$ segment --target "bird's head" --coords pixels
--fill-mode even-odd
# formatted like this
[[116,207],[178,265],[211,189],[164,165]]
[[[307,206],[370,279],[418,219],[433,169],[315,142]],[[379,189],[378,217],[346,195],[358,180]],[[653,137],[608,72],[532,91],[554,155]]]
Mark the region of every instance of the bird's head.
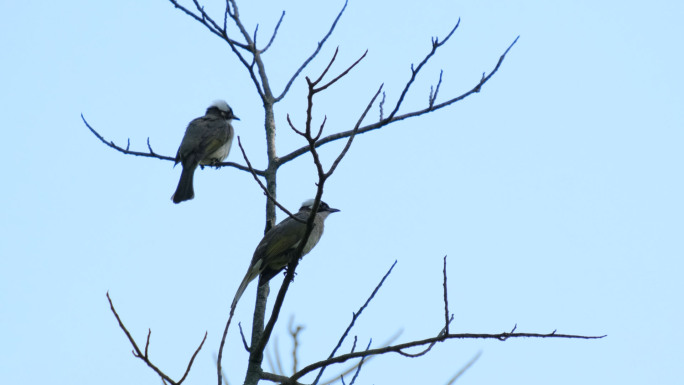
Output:
[[218,114],[223,118],[227,120],[241,120],[234,115],[232,110],[230,106],[223,100],[215,100],[207,109],[207,114],[212,113]]
[[[331,213],[338,212],[341,210],[335,208],[331,208],[328,204],[322,201],[321,201],[319,205],[317,213],[325,213],[325,217]],[[315,201],[315,199],[308,199],[302,203],[301,208],[300,206],[300,211],[305,211],[303,210],[309,211],[311,210]]]

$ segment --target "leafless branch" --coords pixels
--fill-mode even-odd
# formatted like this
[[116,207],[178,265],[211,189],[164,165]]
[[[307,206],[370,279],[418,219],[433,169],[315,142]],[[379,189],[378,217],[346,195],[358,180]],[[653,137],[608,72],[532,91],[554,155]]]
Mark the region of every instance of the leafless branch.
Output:
[[[314,218],[318,210],[323,193],[324,185],[327,179],[331,175],[334,170],[330,170],[328,174],[324,172],[315,145],[315,139],[311,134],[311,127],[313,104],[313,97],[316,93],[315,88],[318,82],[312,82],[307,78],[309,89],[307,100],[308,100],[306,120],[306,127],[303,135],[309,144],[309,148],[315,163],[317,170],[319,179],[317,185],[317,191],[303,238],[305,240],[309,237],[313,228]],[[299,262],[306,241],[303,241],[299,243],[294,255],[298,257],[292,259],[288,265],[285,278],[278,292],[271,312],[271,316],[264,328],[258,344],[254,346],[250,356],[250,361],[258,361],[255,355],[262,354],[272,332],[279,315],[284,299],[285,295],[294,276],[295,270]],[[323,78],[319,76],[318,81]],[[295,125],[291,124],[293,129]]]
[[432,107],[438,95],[439,90],[442,82],[443,70],[440,70],[440,73],[438,82],[433,93],[433,87],[431,86],[429,98],[429,107]]
[[283,11],[279,20],[277,24],[269,41],[264,48],[260,50],[261,54],[265,53],[270,47],[274,41],[285,15],[285,11]]
[[[354,375],[351,382],[350,381],[350,385],[353,385],[358,377],[358,376],[363,365],[367,357],[362,357],[358,365]],[[368,344],[366,348],[366,351],[368,351],[372,342],[372,339],[370,339]]]
[[[365,302],[359,309],[356,313],[353,313],[352,318],[349,324],[336,345],[327,359],[332,359],[337,351],[341,346],[344,341],[355,324],[356,321],[360,316],[363,311],[369,304],[375,296],[384,283],[387,278],[391,273],[393,269],[396,266],[397,262],[396,259],[394,262],[372,292]],[[322,366],[313,383],[314,385],[318,383],[325,369],[325,366]]]
[[[419,357],[424,355],[426,354],[435,346],[436,342],[432,342],[423,350],[417,353],[407,353],[403,351],[398,351],[399,354],[406,357],[413,358]],[[439,336],[446,334],[446,328],[447,330],[449,324],[453,321],[453,315],[451,318],[446,320],[446,326],[442,328],[438,335]]]
[[[224,14],[224,25],[227,25],[227,16],[231,18],[240,31],[246,43],[240,43],[232,39],[228,38],[226,29],[224,27],[223,33],[218,35],[227,42],[238,59],[247,70],[250,77],[260,97],[265,100],[270,93],[268,89],[268,80],[263,71],[263,64],[258,56],[258,52],[254,42],[244,26],[241,22],[237,5],[234,0],[226,0],[227,2]],[[238,48],[248,51],[253,56],[251,64],[242,54]],[[254,62],[259,68],[261,82],[259,81],[253,67]],[[230,6],[232,4],[232,12]]]
[[[321,82],[323,78],[327,73],[336,59],[337,55],[339,51],[339,47],[337,47],[331,59],[325,69],[324,69],[316,80],[312,82],[308,77],[306,77],[307,83],[312,84],[310,83],[314,83],[317,84]],[[319,91],[314,90],[314,94],[315,93]]]
[[358,120],[345,146],[342,151],[335,160],[326,174],[329,177],[335,170],[349,149],[355,136],[357,133],[362,122],[377,98],[383,87],[383,85],[380,85],[379,89],[368,104],[366,108]]
[[217,23],[206,13],[201,5],[195,0],[192,1],[200,13],[199,15],[196,14],[180,4],[175,0],[168,0],[173,4],[175,8],[179,9],[183,12],[203,25],[211,32],[227,42],[232,46],[234,45],[248,51],[248,46],[244,44],[229,38],[227,35],[225,22],[223,28],[219,27]]
[[86,120],[81,113],[81,117],[84,123],[87,127],[101,142],[110,147],[116,150],[125,154],[139,156],[155,158],[165,160],[175,161],[175,157],[171,157],[159,155],[153,152],[149,144],[149,137],[148,140],[148,147],[149,151],[148,153],[142,152],[133,151],[129,150],[130,143],[130,139],[128,140],[128,144],[125,149],[117,145],[112,141],[108,141],[93,128]]
[[335,28],[338,22],[347,6],[348,0],[346,0],[344,5],[333,22],[327,34],[323,38],[317,45],[317,47],[314,51],[303,63],[295,72],[286,85],[284,89],[280,95],[274,99],[274,103],[282,100],[289,90],[291,86],[296,79],[311,61],[315,58],[322,48],[324,44],[331,35]]
[[[383,119],[382,106],[380,109],[380,115],[381,119],[375,123],[361,127],[358,129],[356,134],[361,134],[384,127],[392,123],[409,118],[420,116],[433,111],[443,108],[466,98],[471,95],[480,91],[483,85],[487,83],[498,70],[510,49],[515,45],[519,37],[519,35],[509,46],[501,56],[492,71],[487,75],[482,77],[478,83],[470,90],[458,96],[441,103],[432,105],[420,110],[415,111],[400,115],[392,115]],[[316,147],[319,147],[327,143],[344,138],[348,137],[353,134],[353,130],[349,130],[324,137],[316,142]],[[279,164],[284,164],[308,152],[310,146],[305,146],[279,158]],[[446,40],[440,42],[440,47]],[[384,105],[384,98],[380,105]]]
[[113,313],[120,327],[124,332],[133,347],[133,355],[144,362],[156,373],[160,376],[162,380],[174,385],[180,385],[187,377],[194,361],[197,355],[201,349],[207,337],[206,331],[202,341],[191,357],[185,372],[180,380],[176,382],[167,375],[151,362],[148,354],[151,332],[149,328],[144,352],[144,354],[140,349],[128,330],[124,325],[113,304],[108,292],[106,295],[109,302],[111,310]]
[[460,17],[456,24],[453,28],[441,42],[437,37],[432,39],[432,49],[419,64],[415,69],[411,65],[411,70],[412,74],[409,80],[406,84],[394,108],[388,117],[389,121],[392,119],[399,109],[403,101],[405,96],[408,92],[419,72],[422,68],[436,52],[438,48],[445,44],[453,34],[456,30],[460,24]]
[[226,6],[224,11],[223,30],[223,31],[227,31],[227,22],[228,16],[230,12],[230,2],[228,1],[226,1]]
[[290,115],[288,112],[287,117],[287,121],[291,129],[297,134],[303,137],[306,137],[306,135],[304,132],[297,129],[291,120]]
[[265,380],[277,383],[284,385],[305,385],[294,380],[290,379],[289,377],[266,372],[262,372],[261,374],[261,378]]
[[315,81],[311,81],[308,77],[306,78],[309,90],[307,97],[307,107],[305,127],[304,131],[298,130],[291,121],[288,113],[288,122],[291,128],[298,134],[302,136],[307,140],[309,149],[311,153],[319,175],[319,179],[323,181],[330,177],[346,154],[351,145],[356,132],[381,91],[382,85],[371,100],[352,131],[352,135],[349,136],[349,140],[328,171],[324,172],[321,162],[316,150],[316,143],[320,137],[327,117],[323,122],[315,137],[311,133],[313,102],[314,95],[330,86],[347,74],[365,57],[366,52],[356,61],[331,81],[324,85],[318,88],[317,87],[335,60],[337,53],[337,49],[328,65],[321,74]]
[[297,373],[298,361],[298,354],[299,343],[298,339],[299,333],[305,328],[302,326],[297,324],[296,328],[293,328],[293,318],[290,319],[290,324],[288,328],[293,341],[292,355],[293,357],[293,373]]
[[[129,150],[130,142],[130,138],[126,147],[126,149],[117,145],[112,141],[108,141],[91,126],[81,113],[81,118],[88,129],[104,144],[124,154],[129,155],[139,156],[175,162],[175,157],[161,155],[154,152],[151,147],[149,137],[147,140],[148,152],[141,152]],[[262,170],[255,170],[233,162],[218,162],[210,166],[218,168],[227,166],[236,168],[243,171],[252,172],[262,176],[266,173]]]
[[243,330],[241,326],[241,323],[238,323],[238,325],[244,348],[249,353],[251,349],[250,348],[246,340]]
[[296,217],[288,210],[275,199],[269,192],[267,188],[261,181],[258,177],[256,172],[253,168],[251,164],[241,143],[240,135],[238,138],[238,144],[241,151],[244,159],[248,166],[248,170],[252,173],[252,175],[256,181],[262,189],[265,195],[278,207],[292,218],[302,223],[304,222]]
[[471,333],[447,334],[422,340],[413,341],[402,344],[359,352],[345,354],[309,365],[301,370],[290,378],[296,380],[316,369],[329,366],[332,364],[344,362],[351,359],[366,356],[382,354],[393,352],[398,353],[402,350],[413,347],[428,345],[434,342],[441,342],[452,339],[496,339],[500,341],[505,341],[511,338],[554,338],[577,339],[598,339],[603,338],[607,335],[595,336],[589,336],[566,334],[559,334],[555,332],[546,334],[534,333],[512,333],[506,332],[497,334],[493,334],[481,333],[483,334]]
[[[445,320],[445,324],[444,329],[446,334],[449,334],[449,330],[450,318],[448,305],[447,286],[447,272],[446,267],[447,257],[445,254],[444,258],[443,277],[443,290],[444,302]],[[452,318],[453,320],[453,315]]]
[[[314,88],[312,92],[317,93],[323,91],[335,83],[343,77],[347,75],[360,61],[364,59],[368,52],[367,49],[362,56],[350,66],[336,77],[324,85],[318,88]],[[328,65],[316,81],[312,82],[309,81],[309,83],[313,83],[317,86],[320,82],[332,65],[335,60],[338,53],[339,48],[337,48],[332,59],[331,60]]]
[[[341,373],[324,382],[320,383],[320,385],[329,385],[337,381],[337,379],[341,377],[350,373],[356,369],[360,363],[360,362],[351,366],[345,370]],[[379,346],[388,346],[396,341],[403,332],[400,330]],[[355,335],[352,349],[349,351],[354,353],[357,341],[357,337]],[[369,356],[364,359],[364,362],[368,362],[377,356]]]
[[481,351],[480,351],[453,376],[445,385],[451,385],[462,375],[478,360],[482,353]]

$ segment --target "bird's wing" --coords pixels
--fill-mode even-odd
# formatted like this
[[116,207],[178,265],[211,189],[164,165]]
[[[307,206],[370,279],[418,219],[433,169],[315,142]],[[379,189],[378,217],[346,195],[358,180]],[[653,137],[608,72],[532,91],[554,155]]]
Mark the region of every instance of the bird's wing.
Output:
[[205,116],[195,119],[189,123],[184,137],[178,152],[177,158],[182,159],[193,153],[197,155],[202,160],[206,155],[214,152],[224,145],[229,138],[229,131],[227,122],[219,117],[211,116]]
[[229,137],[228,123],[224,119],[213,116],[206,116],[201,118],[205,127],[203,131],[202,140],[200,145],[203,149],[203,155],[205,156],[214,153],[228,141]]
[[[288,250],[296,248],[306,232],[306,224],[298,221],[292,218],[288,217],[277,225],[267,233],[257,247],[254,253],[252,264],[261,259],[266,261],[261,267],[264,268],[272,261],[280,256]],[[294,216],[304,222],[308,219],[308,212],[294,214]]]

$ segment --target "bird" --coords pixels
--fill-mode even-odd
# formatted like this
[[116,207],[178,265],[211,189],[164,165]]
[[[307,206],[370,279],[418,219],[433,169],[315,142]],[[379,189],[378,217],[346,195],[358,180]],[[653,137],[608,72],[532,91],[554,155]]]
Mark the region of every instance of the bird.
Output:
[[[251,262],[247,272],[238,289],[232,302],[231,309],[234,310],[240,298],[251,281],[259,275],[259,286],[263,285],[286,267],[296,255],[296,250],[304,238],[307,226],[307,221],[309,217],[314,203],[314,199],[310,199],[303,202],[298,212],[292,217],[286,218],[267,232],[256,248]],[[332,213],[341,211],[331,207],[326,203],[321,201],[314,219],[313,227],[310,235],[302,250],[302,257],[311,251],[321,238],[323,232],[325,219]]]
[[223,100],[216,100],[208,107],[204,116],[194,119],[189,123],[175,158],[175,165],[181,163],[183,168],[177,188],[172,197],[172,201],[177,204],[194,198],[193,178],[197,165],[214,165],[224,160],[229,154],[234,135],[234,131],[230,121],[240,119],[234,115],[229,105]]

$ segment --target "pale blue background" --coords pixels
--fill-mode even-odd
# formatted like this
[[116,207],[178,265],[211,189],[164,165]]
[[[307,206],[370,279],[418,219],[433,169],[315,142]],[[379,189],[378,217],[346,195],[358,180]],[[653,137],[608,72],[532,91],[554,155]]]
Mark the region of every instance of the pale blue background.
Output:
[[[601,341],[556,340],[454,341],[438,345],[428,356],[412,360],[391,354],[370,362],[359,379],[359,384],[442,384],[480,350],[483,356],[458,382],[464,384],[672,384],[681,382],[682,347],[683,157],[682,47],[684,7],[680,1],[409,1],[352,1],[325,49],[304,75],[316,76],[337,45],[341,50],[333,71],[340,71],[368,49],[368,57],[347,78],[316,101],[316,122],[328,115],[327,133],[348,129],[383,81],[391,104],[409,77],[409,65],[421,61],[433,36],[444,36],[461,16],[461,27],[420,76],[402,111],[422,108],[441,68],[445,70],[440,101],[470,89],[518,34],[522,36],[494,78],[476,95],[443,111],[361,135],[327,186],[324,200],[343,211],[331,217],[321,244],[301,263],[276,332],[285,363],[289,362],[288,318],[304,325],[300,363],[306,364],[328,355],[348,321],[395,259],[399,264],[354,331],[364,347],[370,337],[375,347],[402,328],[400,342],[432,336],[443,326],[441,259],[447,254],[453,332],[503,332],[518,324],[518,331],[609,335]],[[263,110],[247,74],[224,43],[165,1],[4,1],[0,6],[2,169],[0,240],[0,378],[4,384],[159,384],[159,378],[130,353],[131,348],[110,312],[104,294],[109,291],[130,330],[140,342],[152,328],[151,356],[174,378],[179,378],[189,357],[206,330],[210,335],[186,384],[215,384],[213,359],[231,298],[262,234],[264,198],[249,174],[232,168],[197,172],[195,201],[176,206],[169,200],[181,171],[170,162],[122,155],[104,146],[82,125],[80,113],[109,140],[145,152],[147,136],[158,153],[173,156],[187,124],[217,98],[225,98],[242,120],[234,125],[257,168],[265,166]],[[250,31],[258,23],[263,44],[284,8],[288,12],[276,42],[264,58],[273,89],[278,93],[295,68],[312,51],[343,3],[312,1],[297,5],[273,1],[240,2],[240,11]],[[279,199],[293,210],[315,192],[315,174],[308,155],[285,166],[279,174]],[[304,145],[284,124],[287,112],[301,126],[305,108],[304,79],[299,78],[286,101],[276,106],[279,155]],[[230,333],[226,365],[233,384],[243,380],[246,358],[235,326]],[[249,287],[236,317],[249,329],[255,288]],[[342,146],[341,142],[323,148],[327,164]],[[221,11],[221,1],[206,4],[209,12]],[[244,163],[235,147],[229,159]]]

